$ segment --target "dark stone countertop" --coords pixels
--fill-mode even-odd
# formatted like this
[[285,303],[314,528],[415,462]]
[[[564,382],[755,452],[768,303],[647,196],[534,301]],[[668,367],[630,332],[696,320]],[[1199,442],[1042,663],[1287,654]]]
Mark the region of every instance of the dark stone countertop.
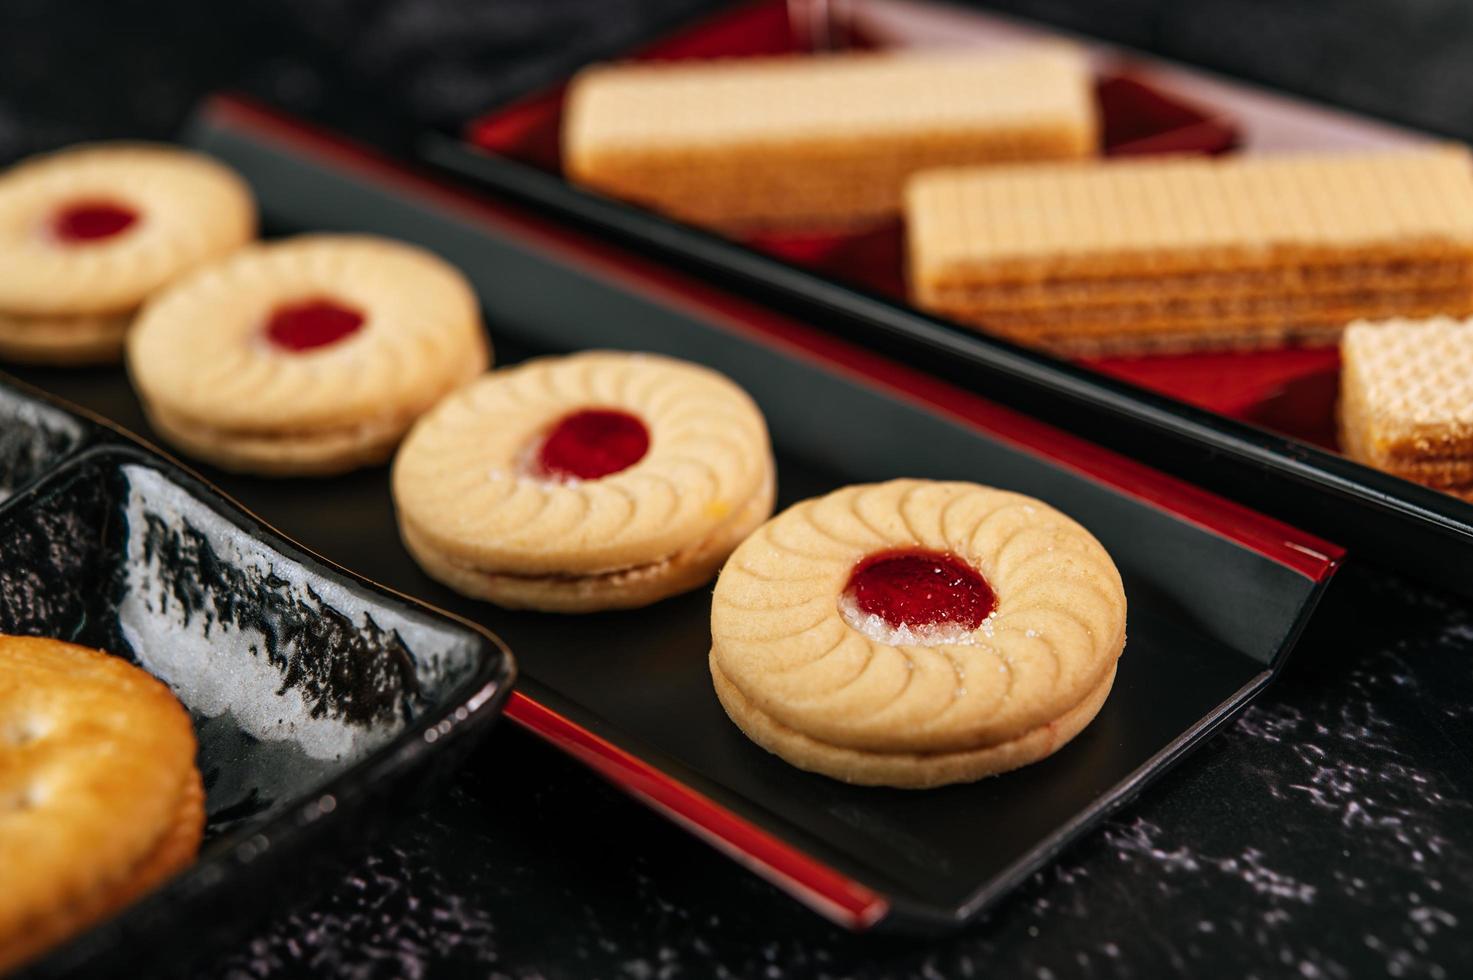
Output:
[[[1473,604],[1353,566],[1343,574],[1282,679],[1223,733],[976,925],[949,939],[926,942],[852,936],[831,926],[529,736],[503,725],[434,810],[409,822],[306,909],[279,914],[247,943],[198,968],[200,976],[511,977],[1067,976],[1466,976],[1473,962]],[[83,138],[171,135],[200,94],[232,86],[394,148],[425,122],[454,123],[490,103],[626,44],[660,20],[704,5],[696,0],[478,2],[474,0],[276,0],[216,5],[176,0],[155,4],[13,0],[0,6],[0,163]],[[1358,0],[1348,5],[1213,0],[1201,6],[1143,0],[1012,0],[1007,8],[1456,134],[1473,135],[1473,111],[1455,83],[1472,72],[1473,14],[1453,1]]]

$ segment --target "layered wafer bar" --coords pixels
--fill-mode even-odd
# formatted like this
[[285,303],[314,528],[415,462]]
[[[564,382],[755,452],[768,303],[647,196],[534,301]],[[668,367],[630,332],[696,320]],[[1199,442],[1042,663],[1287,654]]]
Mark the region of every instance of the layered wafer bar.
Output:
[[907,187],[906,213],[911,293],[918,306],[1022,343],[1079,356],[1332,344],[1351,320],[1473,314],[1473,160],[1462,147],[1438,147],[1397,153],[1146,159],[1023,167],[949,169],[918,174]]
[[904,53],[864,53],[602,66],[580,72],[569,90],[563,133],[564,168],[572,180],[693,223],[730,231],[772,228],[852,226],[899,213],[905,179],[917,170],[954,165],[1082,158],[1096,153],[1098,129],[1090,72],[1081,54],[1066,45],[1037,45],[1000,55],[941,50]]
[[1473,500],[1473,321],[1440,317],[1423,320],[1400,319],[1377,323],[1358,322],[1347,327],[1341,343],[1342,367],[1338,419],[1341,448],[1350,458],[1401,477]]

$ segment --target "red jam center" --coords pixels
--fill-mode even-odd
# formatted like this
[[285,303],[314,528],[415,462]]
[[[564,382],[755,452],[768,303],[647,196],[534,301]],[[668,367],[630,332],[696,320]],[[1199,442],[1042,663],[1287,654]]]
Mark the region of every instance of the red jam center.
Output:
[[138,220],[138,213],[125,206],[109,202],[97,201],[75,203],[60,210],[53,218],[52,229],[57,239],[69,243],[87,243],[107,239],[124,232]]
[[902,549],[870,555],[856,565],[846,589],[861,613],[880,616],[892,629],[956,624],[970,630],[977,629],[996,605],[995,594],[980,573],[953,554],[917,549]]
[[361,328],[365,318],[360,312],[328,299],[313,299],[278,307],[272,314],[265,328],[266,337],[276,346],[291,351],[305,351],[335,343],[351,335]]
[[557,479],[593,480],[621,471],[633,465],[645,456],[650,444],[649,431],[640,419],[622,411],[603,409],[584,409],[565,416],[548,433],[538,453],[537,466],[540,475]]

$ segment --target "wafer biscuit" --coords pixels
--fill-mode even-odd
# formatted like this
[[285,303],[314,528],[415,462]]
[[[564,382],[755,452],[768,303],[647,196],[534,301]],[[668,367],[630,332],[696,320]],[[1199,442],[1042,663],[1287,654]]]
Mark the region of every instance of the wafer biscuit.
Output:
[[370,236],[314,235],[251,247],[188,277],[154,298],[140,315],[128,343],[128,368],[152,424],[164,437],[190,455],[229,469],[273,475],[315,475],[335,473],[387,460],[413,421],[450,391],[484,371],[490,360],[475,293],[460,272],[434,255],[414,246]]
[[80,363],[118,359],[129,320],[147,296],[195,267],[240,247],[255,235],[255,208],[246,184],[228,168],[203,155],[171,147],[129,143],[85,145],[25,161],[0,176],[0,358],[47,363]]
[[1025,496],[969,483],[897,480],[847,488],[795,505],[762,526],[734,552],[718,579],[712,603],[710,666],[716,693],[732,720],[758,744],[799,767],[855,783],[920,788],[976,779],[1037,761],[1062,747],[1096,716],[1111,689],[1125,638],[1126,600],[1118,572],[1105,550],[1085,529],[1046,504]]
[[1119,161],[1093,164],[941,170],[915,176],[906,193],[911,294],[918,306],[1021,342],[1065,353],[1096,354],[1334,342],[1342,325],[1355,318],[1473,313],[1473,162],[1462,148],[1393,153]]
[[1352,459],[1416,482],[1465,497],[1473,495],[1473,321],[1440,317],[1420,321],[1401,319],[1377,323],[1359,322],[1348,326],[1341,343],[1342,364],[1340,398],[1337,412],[1342,450]]
[[123,660],[93,650],[54,640],[0,636],[0,862],[6,886],[0,890],[0,971],[19,964],[68,935],[117,910],[190,862],[198,848],[204,821],[203,792],[194,762],[195,741],[189,717],[165,686]]
[[1049,44],[999,56],[942,50],[605,66],[588,69],[575,78],[568,96],[563,137],[565,168],[571,179],[697,224],[728,230],[781,226],[843,226],[897,214],[907,175],[934,166],[1085,157],[1097,152],[1097,123],[1089,72],[1082,56],[1069,47]]
[[710,369],[656,355],[591,352],[565,357],[547,357],[492,373],[446,399],[414,427],[394,463],[393,492],[403,541],[427,573],[466,594],[507,606],[569,612],[642,606],[708,582],[734,547],[771,513],[775,470],[764,420],[752,400],[736,385]]

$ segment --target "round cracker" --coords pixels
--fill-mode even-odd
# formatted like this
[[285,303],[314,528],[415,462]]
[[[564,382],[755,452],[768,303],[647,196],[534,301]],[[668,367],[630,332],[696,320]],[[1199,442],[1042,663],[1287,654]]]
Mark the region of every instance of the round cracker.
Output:
[[82,926],[140,893],[187,861],[197,846],[203,819],[194,764],[195,740],[188,714],[163,684],[119,658],[73,644],[47,639],[0,636],[0,867],[5,868],[5,888],[0,889],[0,958],[18,960],[66,931]]
[[193,771],[177,804],[174,821],[154,848],[126,878],[115,886],[80,896],[70,904],[52,911],[22,934],[0,940],[0,972],[24,962],[90,925],[120,911],[193,862],[199,848],[206,819],[205,793],[199,772]]

